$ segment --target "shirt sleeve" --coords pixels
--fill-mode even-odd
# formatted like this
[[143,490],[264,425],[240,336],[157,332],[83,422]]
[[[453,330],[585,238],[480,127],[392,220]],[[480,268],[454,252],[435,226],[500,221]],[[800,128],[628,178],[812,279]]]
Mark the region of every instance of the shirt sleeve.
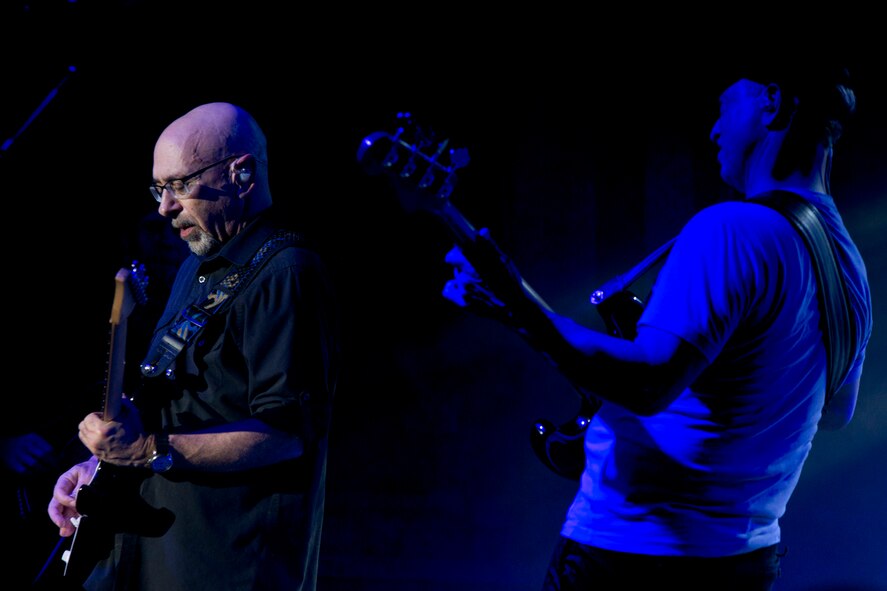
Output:
[[694,346],[711,362],[718,355],[732,335],[748,315],[766,313],[766,306],[759,306],[767,296],[773,297],[776,286],[769,276],[777,271],[764,263],[767,257],[786,249],[796,249],[797,241],[784,233],[791,228],[781,215],[761,205],[729,202],[712,206],[701,211],[683,228],[654,284],[652,294],[639,321],[639,326],[650,326],[672,333]]
[[251,415],[274,427],[309,439],[314,437],[325,422],[334,388],[336,340],[333,304],[329,286],[319,262],[306,251],[294,249],[299,256],[281,262],[268,269],[250,288],[250,295],[241,302],[242,326],[242,354],[247,365],[249,390],[248,396]]

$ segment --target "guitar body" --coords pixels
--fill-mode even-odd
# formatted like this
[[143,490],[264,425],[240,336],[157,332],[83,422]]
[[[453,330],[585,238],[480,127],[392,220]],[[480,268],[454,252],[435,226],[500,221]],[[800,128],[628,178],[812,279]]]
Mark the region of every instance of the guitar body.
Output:
[[156,508],[148,504],[139,494],[141,483],[152,474],[148,469],[124,467],[100,462],[89,485],[81,486],[77,493],[76,506],[80,515],[70,549],[62,556],[65,563],[65,578],[82,584],[99,562],[109,557],[113,551],[115,535],[119,533],[133,533],[143,536],[159,536],[169,529],[173,521],[173,514],[165,508]]
[[569,479],[578,480],[583,472],[585,465],[584,440],[586,431],[589,424],[600,405],[586,398],[582,398],[579,411],[573,419],[558,426],[546,419],[537,420],[530,435],[531,446],[536,455],[544,465],[557,474]]

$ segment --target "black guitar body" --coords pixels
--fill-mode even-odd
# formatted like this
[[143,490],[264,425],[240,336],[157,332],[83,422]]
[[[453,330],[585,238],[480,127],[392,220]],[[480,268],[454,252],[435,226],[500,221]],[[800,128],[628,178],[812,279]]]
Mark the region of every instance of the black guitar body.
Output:
[[82,584],[99,562],[109,557],[113,551],[115,535],[119,533],[132,533],[140,536],[155,537],[163,535],[171,526],[174,520],[172,512],[165,508],[156,508],[148,504],[140,495],[140,484],[153,474],[148,469],[122,467],[100,462],[92,481],[78,490],[76,505],[80,518],[69,549],[63,558],[65,562],[64,578],[72,584]]
[[[543,464],[557,474],[572,480],[579,480],[585,466],[584,440],[587,427],[600,406],[600,402],[580,392],[581,400],[579,412],[573,419],[558,426],[546,419],[538,419],[534,425],[530,436],[532,449]],[[616,293],[597,305],[597,309],[605,323],[609,334],[622,338],[633,339],[636,334],[636,327],[644,306],[643,302],[630,291],[624,290]]]
[[558,426],[546,419],[539,419],[534,426],[531,436],[531,445],[537,456],[544,465],[554,472],[566,478],[578,480],[583,472],[585,465],[584,443],[585,433],[589,423],[599,408],[600,404],[583,397],[578,414],[573,419]]

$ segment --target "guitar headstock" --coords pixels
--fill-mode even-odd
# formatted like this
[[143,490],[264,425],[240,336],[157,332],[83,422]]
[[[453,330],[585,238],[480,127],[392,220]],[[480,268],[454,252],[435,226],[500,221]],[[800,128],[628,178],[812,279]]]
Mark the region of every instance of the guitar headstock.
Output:
[[129,268],[124,267],[119,270],[115,277],[115,292],[112,309],[111,324],[118,324],[128,317],[137,304],[144,305],[147,301],[147,288],[149,279],[145,270],[145,266],[137,261],[133,261]]
[[387,174],[394,184],[403,207],[407,212],[422,210],[436,212],[445,206],[457,182],[457,170],[469,164],[468,150],[464,148],[452,148],[448,139],[440,139],[431,129],[421,127],[415,123],[410,113],[397,113],[397,127],[393,133],[381,131],[372,133],[364,138],[358,149],[357,158],[370,175]]

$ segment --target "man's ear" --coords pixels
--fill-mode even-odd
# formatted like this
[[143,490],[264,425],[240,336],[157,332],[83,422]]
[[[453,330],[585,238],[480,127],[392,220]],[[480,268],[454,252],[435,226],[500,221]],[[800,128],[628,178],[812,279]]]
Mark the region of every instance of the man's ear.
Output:
[[764,103],[765,120],[764,122],[767,128],[772,131],[784,130],[788,127],[794,115],[797,104],[795,97],[785,94],[780,87],[780,86],[774,83],[770,83],[766,87],[762,96]]
[[242,191],[246,191],[254,181],[255,173],[255,160],[251,155],[247,154],[236,160],[234,164],[232,179],[233,183]]

